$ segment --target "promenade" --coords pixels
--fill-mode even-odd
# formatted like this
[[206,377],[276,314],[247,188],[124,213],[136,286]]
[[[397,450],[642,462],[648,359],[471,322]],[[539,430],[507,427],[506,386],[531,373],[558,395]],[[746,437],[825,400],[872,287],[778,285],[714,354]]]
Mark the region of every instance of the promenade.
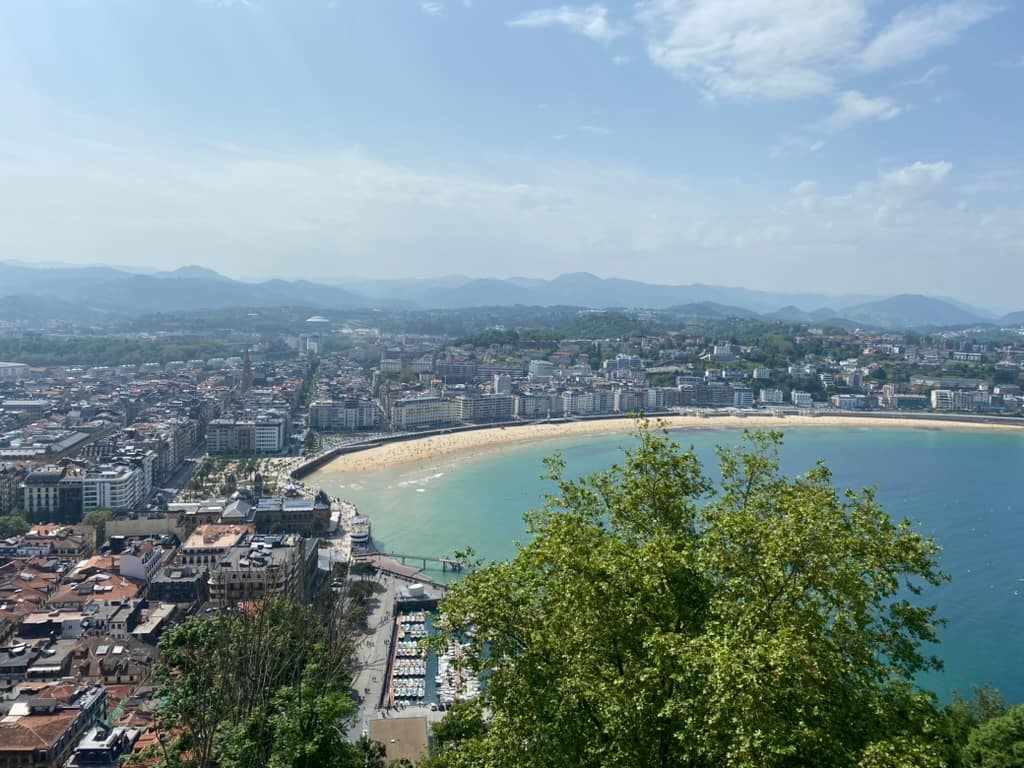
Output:
[[351,686],[361,698],[358,714],[349,734],[350,738],[357,739],[364,731],[368,731],[370,721],[380,716],[378,708],[386,681],[387,662],[390,654],[390,641],[394,618],[394,609],[397,593],[406,583],[384,575],[373,578],[375,593],[371,600],[367,624],[368,629],[359,635],[355,651],[356,673]]
[[[568,421],[534,422],[458,427],[346,446],[344,452],[321,456],[294,471],[293,477],[300,474],[314,482],[319,472],[338,473],[357,473],[395,467],[400,465],[435,459],[441,456],[523,443],[538,443],[545,440],[620,432],[634,432],[637,426],[634,418],[627,416],[606,416]],[[780,408],[771,410],[697,409],[675,414],[650,414],[650,425],[670,429],[708,430],[713,429],[877,428],[1007,431],[1024,431],[1024,419],[957,414],[917,414],[901,412],[818,410]]]
[[433,711],[427,706],[404,705],[399,709],[392,708],[383,713],[379,707],[384,698],[384,689],[387,683],[388,661],[391,656],[391,639],[396,617],[397,600],[400,592],[410,584],[408,580],[385,573],[381,573],[371,579],[375,586],[375,592],[370,604],[366,630],[358,636],[355,651],[356,671],[351,688],[362,698],[357,715],[349,734],[350,738],[358,738],[373,720],[385,717],[404,717],[425,716],[430,721],[435,721],[444,716],[444,711]]

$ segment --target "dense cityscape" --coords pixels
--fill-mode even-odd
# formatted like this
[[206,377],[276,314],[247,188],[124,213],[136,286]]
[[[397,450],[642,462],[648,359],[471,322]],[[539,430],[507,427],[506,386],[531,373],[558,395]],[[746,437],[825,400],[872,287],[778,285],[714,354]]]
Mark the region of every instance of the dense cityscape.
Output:
[[1024,303],[1023,4],[993,0],[501,0],[0,0],[0,768],[1024,768]]
[[[222,357],[118,364],[100,358],[93,364],[0,362],[0,646],[0,679],[11,697],[6,710],[25,714],[5,727],[0,749],[2,765],[19,765],[21,750],[32,750],[35,765],[113,765],[122,754],[151,750],[157,731],[153,672],[160,635],[189,616],[209,617],[233,605],[273,595],[308,602],[337,582],[337,562],[363,562],[407,583],[391,587],[413,607],[434,606],[444,587],[396,560],[365,558],[373,546],[366,514],[301,482],[307,471],[335,455],[385,441],[466,429],[664,414],[720,415],[767,414],[787,420],[839,414],[1004,420],[1020,418],[1024,401],[1024,332],[1013,327],[903,333],[692,318],[678,328],[610,337],[597,334],[623,322],[642,325],[643,312],[576,310],[593,328],[590,337],[569,338],[554,329],[482,327],[459,338],[357,327],[342,315],[311,314],[276,334],[252,334]],[[355,669],[367,699],[423,707],[425,660],[413,641],[397,641],[390,674],[419,674],[420,686]],[[9,324],[4,342],[52,337],[47,330]],[[139,340],[161,355],[168,338],[145,333]],[[461,566],[454,553],[436,553],[446,565]],[[217,341],[214,332],[188,338],[189,343]],[[436,720],[443,698],[426,709]]]

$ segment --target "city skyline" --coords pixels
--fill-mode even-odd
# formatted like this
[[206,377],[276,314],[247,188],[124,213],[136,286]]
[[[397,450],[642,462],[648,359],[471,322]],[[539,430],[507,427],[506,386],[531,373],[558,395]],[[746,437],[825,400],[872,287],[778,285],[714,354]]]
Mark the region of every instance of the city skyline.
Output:
[[8,117],[0,128],[0,168],[8,182],[0,196],[0,245],[6,258],[30,262],[102,263],[168,269],[197,262],[234,277],[418,277],[441,274],[547,277],[574,271],[676,284],[705,283],[764,289],[924,293],[1013,308],[1024,262],[1024,165],[1016,142],[1023,116],[1012,96],[1024,77],[1024,51],[1014,34],[1024,20],[1014,5],[980,2],[880,5],[840,0],[824,8],[804,0],[766,4],[658,0],[570,5],[468,2],[282,2],[278,0],[199,0],[125,3],[95,1],[0,8],[0,103]]

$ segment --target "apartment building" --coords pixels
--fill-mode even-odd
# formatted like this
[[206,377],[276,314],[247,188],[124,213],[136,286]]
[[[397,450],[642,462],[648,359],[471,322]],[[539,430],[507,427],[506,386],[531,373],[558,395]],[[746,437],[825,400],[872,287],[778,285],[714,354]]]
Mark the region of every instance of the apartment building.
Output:
[[456,423],[459,419],[459,408],[453,400],[430,396],[401,399],[392,404],[391,413],[392,425],[397,429],[403,430],[445,425]]
[[147,481],[142,466],[117,465],[100,465],[86,472],[82,481],[82,512],[87,513],[95,509],[108,508],[117,511],[129,511],[145,501],[147,497]]
[[316,539],[293,534],[248,535],[211,563],[209,585],[210,599],[231,601],[252,600],[268,595],[287,595],[297,597],[306,594],[312,574],[316,567]]
[[514,398],[510,395],[500,394],[474,396],[470,395],[459,395],[455,399],[459,422],[488,422],[511,421],[513,414]]
[[373,400],[366,398],[348,398],[339,400],[319,400],[310,405],[310,426],[315,429],[323,431],[342,431],[366,429],[373,429],[377,424],[379,410]]
[[70,695],[60,693],[62,688],[56,687],[43,689],[35,694],[23,694],[14,700],[0,703],[0,768],[59,768],[69,756],[83,734],[103,720],[107,714],[107,693],[104,687],[75,688]]
[[207,426],[207,449],[210,454],[272,454],[282,452],[288,445],[289,420],[285,416],[268,414],[255,419],[215,419]]

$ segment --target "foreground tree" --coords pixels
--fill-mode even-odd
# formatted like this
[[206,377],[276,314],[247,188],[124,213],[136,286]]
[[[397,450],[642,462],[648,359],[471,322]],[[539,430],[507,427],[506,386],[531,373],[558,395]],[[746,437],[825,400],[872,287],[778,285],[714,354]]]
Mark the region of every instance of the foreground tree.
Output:
[[346,739],[356,705],[350,694],[352,626],[346,614],[327,598],[312,608],[276,597],[212,618],[192,618],[167,632],[160,640],[161,655],[155,672],[162,704],[157,727],[169,745],[165,765],[270,768],[364,765],[361,751]]
[[1021,768],[1024,764],[1024,705],[1019,705],[1011,708],[1003,714],[992,718],[984,722],[971,732],[964,755],[966,764],[972,768]]
[[823,463],[792,480],[779,474],[780,433],[749,433],[741,448],[720,449],[721,481],[717,488],[703,473],[698,458],[644,424],[622,465],[577,481],[566,480],[560,457],[548,462],[558,489],[541,510],[526,515],[531,542],[521,546],[513,560],[484,567],[455,586],[443,605],[447,624],[459,637],[471,625],[470,659],[489,678],[485,703],[490,719],[487,730],[447,744],[434,758],[438,765],[539,766],[929,766],[944,762],[935,699],[914,687],[912,676],[939,663],[922,652],[922,644],[936,641],[934,609],[905,598],[941,581],[935,544],[904,523],[893,522],[869,492],[838,494]]

